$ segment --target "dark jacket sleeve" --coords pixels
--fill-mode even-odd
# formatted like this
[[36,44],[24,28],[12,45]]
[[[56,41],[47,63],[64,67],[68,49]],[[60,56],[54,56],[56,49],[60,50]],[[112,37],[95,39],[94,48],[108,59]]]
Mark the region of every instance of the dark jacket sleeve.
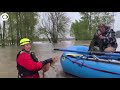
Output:
[[109,30],[103,40],[104,43],[112,44],[112,43],[116,42],[115,33],[112,28],[111,30]]

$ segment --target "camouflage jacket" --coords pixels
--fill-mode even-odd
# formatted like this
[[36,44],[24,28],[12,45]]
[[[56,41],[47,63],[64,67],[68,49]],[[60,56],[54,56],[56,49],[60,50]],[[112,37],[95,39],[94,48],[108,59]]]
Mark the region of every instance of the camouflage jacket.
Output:
[[118,45],[116,40],[115,33],[113,29],[110,29],[106,30],[107,31],[103,34],[102,34],[104,37],[104,39],[99,39],[95,34],[93,40],[92,39],[91,43],[89,47],[89,51],[91,51],[94,46],[98,46],[100,49],[100,51],[104,51],[104,49],[110,46],[115,47],[113,48],[117,48]]
[[106,31],[103,35],[105,38],[101,41],[103,41],[103,45],[106,47],[113,46],[111,47],[117,48],[118,44],[117,46],[117,43],[114,30],[112,29],[110,29]]

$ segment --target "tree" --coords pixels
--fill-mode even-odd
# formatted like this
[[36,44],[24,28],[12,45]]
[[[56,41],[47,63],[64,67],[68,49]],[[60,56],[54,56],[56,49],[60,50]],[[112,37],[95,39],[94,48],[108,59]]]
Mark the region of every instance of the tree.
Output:
[[[106,23],[104,24],[111,25],[112,24],[114,20],[113,15],[111,12],[80,12],[81,17],[82,16],[80,20],[78,22],[72,23],[71,27],[71,31],[75,37],[77,39],[81,40],[92,39],[93,36],[96,30],[97,25],[101,23]],[[79,30],[76,30],[76,26],[77,28]],[[78,37],[79,35],[79,39]],[[74,33],[75,32],[77,33]]]
[[18,46],[19,44],[19,40],[22,38],[26,37],[31,39],[32,40],[34,39],[35,35],[34,35],[36,31],[35,30],[35,26],[37,23],[37,12],[8,12],[9,16],[8,23],[7,21],[8,28],[7,26],[8,30],[8,34],[7,32],[8,35],[7,38],[13,46],[16,42]]
[[35,30],[35,26],[37,23],[37,13],[35,12],[21,12],[20,14],[19,12],[19,17],[18,22],[19,20],[18,26],[20,34],[20,38],[27,37],[31,40],[33,40],[35,35],[34,35],[36,31]]
[[69,19],[67,16],[66,17],[64,12],[45,12],[47,13],[43,13],[43,20],[42,18],[41,24],[39,28],[39,32],[42,32],[42,35],[44,33],[49,41],[55,43],[59,42],[58,41],[58,38],[63,38],[65,35],[65,33],[67,30]]

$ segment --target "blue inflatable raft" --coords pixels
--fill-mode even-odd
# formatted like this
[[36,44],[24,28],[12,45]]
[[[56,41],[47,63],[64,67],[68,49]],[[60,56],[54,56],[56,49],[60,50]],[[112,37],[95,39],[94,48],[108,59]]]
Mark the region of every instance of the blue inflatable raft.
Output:
[[69,47],[65,50],[60,49],[60,51],[64,51],[60,59],[61,64],[64,72],[65,72],[72,75],[82,78],[120,78],[120,53],[102,53],[98,54],[94,53],[90,53],[90,51],[88,54],[88,46],[72,46],[70,47]]

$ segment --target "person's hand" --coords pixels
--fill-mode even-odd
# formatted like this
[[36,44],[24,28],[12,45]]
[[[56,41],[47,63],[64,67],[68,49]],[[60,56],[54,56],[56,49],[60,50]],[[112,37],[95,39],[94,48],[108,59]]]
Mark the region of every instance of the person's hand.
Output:
[[101,34],[102,33],[98,30],[96,34],[96,36],[100,36]]
[[42,68],[43,72],[47,72],[50,68],[50,63],[45,64]]
[[58,56],[56,56],[52,58],[53,62],[51,64],[51,65],[55,65],[53,64],[58,61]]
[[104,39],[104,36],[100,35],[99,38],[100,39]]

